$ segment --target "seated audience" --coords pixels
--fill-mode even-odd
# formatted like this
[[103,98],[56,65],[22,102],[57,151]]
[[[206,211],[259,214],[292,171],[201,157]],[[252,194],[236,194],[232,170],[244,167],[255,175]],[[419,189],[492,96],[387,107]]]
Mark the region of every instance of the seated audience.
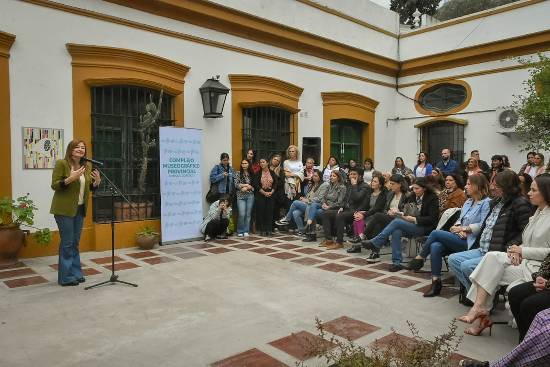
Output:
[[204,236],[204,241],[217,238],[223,239],[227,238],[226,231],[229,224],[229,219],[231,215],[231,204],[228,196],[223,196],[219,199],[211,204],[208,212],[201,225],[201,232]]
[[477,160],[479,166],[484,173],[488,173],[490,170],[490,168],[486,161],[482,160],[480,157],[479,151],[477,150],[472,150],[470,156],[475,159]]
[[514,243],[510,243],[507,252],[491,251],[486,254],[470,276],[472,284],[467,296],[474,304],[467,314],[459,318],[460,321],[471,323],[479,319],[479,325],[466,329],[464,333],[479,336],[485,328],[492,326],[492,322],[489,317],[489,313],[492,307],[493,296],[500,285],[509,285],[509,288],[532,279],[533,274],[539,270],[541,263],[546,256],[550,254],[550,209],[548,205],[550,201],[550,176],[538,176],[532,184],[529,194],[531,203],[538,208],[523,231],[521,241]]
[[357,168],[350,168],[348,172],[349,183],[347,189],[345,199],[340,207],[336,208],[325,209],[323,216],[323,226],[325,239],[333,239],[334,232],[336,232],[336,241],[331,245],[326,246],[327,250],[331,250],[343,248],[343,243],[344,229],[345,225],[353,223],[354,214],[363,204],[370,189],[363,183],[362,178]]
[[439,230],[435,230],[431,232],[422,249],[419,255],[409,262],[408,268],[417,271],[422,268],[427,257],[430,256],[431,265],[432,285],[431,289],[424,293],[424,297],[431,297],[439,295],[442,288],[441,275],[442,261],[444,257],[453,253],[465,251],[472,247],[479,232],[483,222],[490,210],[490,200],[488,197],[488,182],[483,174],[477,174],[470,177],[467,182],[466,188],[469,198],[464,204],[460,212],[460,217],[452,227],[450,227],[450,231]]
[[491,159],[491,170],[489,176],[490,190],[491,196],[495,196],[493,192],[495,189],[495,179],[496,175],[504,170],[503,160],[504,160],[502,156],[500,155],[493,155]]
[[445,189],[438,194],[439,202],[439,208],[441,213],[450,208],[459,208],[463,205],[466,200],[466,195],[464,191],[464,187],[463,182],[461,176],[454,174],[450,174],[445,177]]
[[418,156],[418,160],[416,165],[414,166],[413,171],[413,175],[418,178],[419,177],[425,177],[431,175],[433,169],[432,165],[428,162],[428,156],[426,152],[420,152]]
[[518,171],[518,175],[521,175],[527,171],[529,172],[531,168],[534,164],[534,157],[536,153],[537,152],[528,152],[527,155],[527,162],[521,166],[520,170]]
[[302,192],[302,195],[306,195],[306,191],[310,183],[311,183],[312,177],[315,171],[314,159],[310,157],[306,159],[306,163],[303,172]]
[[342,173],[344,172],[342,171],[339,165],[338,159],[334,156],[330,156],[325,167],[323,171],[323,182],[329,182],[330,180],[330,176],[331,172],[335,171],[339,171],[340,175],[340,176],[343,180]]
[[520,179],[520,184],[521,194],[527,198],[528,197],[528,193],[530,190],[531,185],[533,181],[533,179],[529,174],[525,173],[518,175],[519,181]]
[[401,239],[403,235],[412,237],[425,235],[432,231],[436,226],[439,216],[438,199],[432,188],[428,185],[425,178],[420,178],[411,186],[414,193],[407,202],[403,211],[396,211],[392,213],[398,218],[393,219],[377,236],[367,241],[363,242],[364,246],[372,250],[377,250],[381,248],[391,236],[392,256],[392,264],[389,271],[394,272],[404,269],[401,263],[402,258]]
[[440,169],[443,175],[445,175],[445,176],[449,174],[458,172],[459,166],[457,162],[455,160],[451,159],[451,150],[448,148],[444,148],[441,152],[441,160],[436,163],[436,168]]
[[482,174],[484,173],[483,169],[479,166],[477,159],[476,159],[472,157],[466,161],[465,168],[465,176],[466,178],[474,174]]
[[368,186],[369,184],[370,186],[373,175],[374,169],[375,171],[373,160],[369,158],[364,159],[363,168],[363,180]]
[[[366,198],[361,208],[356,212],[354,214],[353,228],[355,237],[348,242],[355,243],[359,243],[365,239],[364,232],[365,226],[365,222],[370,219],[376,213],[383,213],[386,202],[386,196],[387,190],[385,187],[385,180],[383,176],[379,175],[373,177],[370,185],[371,189]],[[361,245],[356,245],[346,251],[349,253],[357,253],[361,252]]]
[[429,182],[432,186],[437,195],[438,195],[442,192],[441,191],[445,189],[445,179],[442,172],[439,168],[434,168],[432,171],[432,175],[427,177],[427,178]]
[[407,176],[412,174],[412,170],[406,166],[402,158],[400,157],[396,157],[394,164],[394,166],[391,171],[392,176],[393,175],[397,174],[403,176]]
[[305,229],[303,217],[309,204],[314,203],[319,203],[330,185],[322,182],[321,173],[319,170],[315,170],[305,189],[306,194],[298,199],[293,201],[286,216],[277,221],[276,224],[280,226],[285,226],[290,224],[291,220],[293,220],[296,226],[298,235],[302,235],[305,234]]
[[466,290],[470,288],[470,276],[485,254],[490,251],[500,251],[505,252],[507,247],[514,244],[521,244],[521,234],[528,222],[532,211],[529,201],[520,194],[518,175],[509,170],[498,173],[495,179],[496,192],[496,198],[492,200],[490,205],[491,209],[482,226],[479,234],[470,250],[451,254],[448,259],[449,267]]
[[528,174],[533,178],[545,172],[545,158],[543,154],[541,153],[536,153],[533,158],[533,163],[529,168],[524,171]]

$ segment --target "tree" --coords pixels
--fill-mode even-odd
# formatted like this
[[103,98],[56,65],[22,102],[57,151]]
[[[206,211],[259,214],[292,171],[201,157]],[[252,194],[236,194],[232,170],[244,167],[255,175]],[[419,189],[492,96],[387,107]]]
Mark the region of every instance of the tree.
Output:
[[[550,151],[550,58],[539,53],[539,61],[533,64],[529,72],[530,78],[523,83],[525,87],[525,94],[518,96],[514,96],[515,100],[511,106],[518,114],[520,123],[515,127],[519,137],[522,141],[521,147],[523,151]],[[519,61],[524,63],[527,61]]]
[[422,14],[434,15],[439,4],[441,0],[390,0],[390,10],[396,11],[400,16],[400,23],[405,24],[412,24],[414,18],[412,14],[413,14],[417,8]]
[[438,9],[434,16],[437,20],[443,21],[478,12],[514,2],[518,1],[520,0],[449,0]]

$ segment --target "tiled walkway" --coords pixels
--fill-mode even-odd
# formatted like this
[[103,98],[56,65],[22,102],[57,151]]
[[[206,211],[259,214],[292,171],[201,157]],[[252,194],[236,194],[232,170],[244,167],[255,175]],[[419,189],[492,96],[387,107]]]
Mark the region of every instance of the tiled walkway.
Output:
[[[404,318],[417,322],[431,336],[447,331],[445,323],[467,309],[457,303],[457,290],[448,280],[440,301],[423,299],[420,294],[430,285],[430,274],[425,272],[417,273],[405,270],[394,273],[388,272],[389,262],[369,263],[364,255],[348,254],[343,250],[329,251],[291,235],[280,235],[269,239],[253,236],[208,242],[196,241],[165,246],[151,250],[125,249],[116,251],[115,268],[122,280],[139,283],[140,298],[162,314],[168,307],[171,317],[191,315],[204,308],[209,317],[196,329],[186,323],[183,330],[202,334],[202,329],[211,330],[207,340],[223,340],[224,346],[211,349],[188,334],[188,349],[181,353],[193,355],[193,350],[200,354],[181,366],[252,367],[291,366],[297,361],[305,361],[308,366],[323,366],[322,360],[308,360],[311,356],[304,346],[317,339],[313,317],[329,320],[324,325],[327,332],[341,338],[352,338],[365,346],[377,339],[385,340],[395,327],[404,335],[408,332]],[[58,288],[56,256],[22,260],[10,267],[0,268],[0,299],[8,300],[4,317],[18,318],[19,302],[26,306],[28,297],[50,294],[63,297],[68,292],[75,292],[80,303],[92,295],[98,303],[115,297],[113,303],[119,302],[118,292],[136,307],[140,307],[138,299],[133,299],[132,292],[120,285],[104,290],[83,291],[81,287]],[[110,252],[81,254],[87,285],[109,279],[111,269]],[[480,337],[494,350],[487,356],[493,358],[512,348],[515,331],[503,326],[501,339]],[[469,337],[458,352],[480,358],[485,349]],[[197,295],[190,310],[180,298],[184,290],[190,293],[207,291],[209,295]],[[90,366],[101,365],[94,358],[76,363],[56,361],[59,366]],[[222,305],[236,319],[226,318],[217,321],[216,304]],[[42,308],[48,308],[48,298],[35,298]],[[280,321],[265,319],[266,312],[282,317]],[[24,352],[40,360],[45,356],[24,350]],[[126,365],[117,357],[111,366]],[[115,329],[121,338],[129,337],[123,330]],[[132,321],[139,329],[146,320]],[[0,346],[0,355],[6,356],[6,346]],[[32,327],[32,321],[25,321],[23,329]],[[91,346],[87,353],[94,353],[99,346]],[[10,366],[25,366],[14,359]],[[162,325],[155,325],[156,332],[163,333]],[[145,337],[133,336],[138,344]],[[181,312],[173,308],[175,304],[181,304]],[[433,311],[435,325],[428,319]],[[224,329],[217,328],[215,323],[224,324]],[[7,329],[0,327],[0,337]],[[107,321],[101,318],[96,321],[102,324]],[[177,332],[170,326],[169,333]],[[177,300],[170,300],[172,293]],[[97,337],[103,334],[97,330]]]

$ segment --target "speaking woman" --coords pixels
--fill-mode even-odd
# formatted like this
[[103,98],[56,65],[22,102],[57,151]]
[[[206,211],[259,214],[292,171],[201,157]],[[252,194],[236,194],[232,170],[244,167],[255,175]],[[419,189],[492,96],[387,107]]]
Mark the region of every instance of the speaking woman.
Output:
[[83,140],[72,140],[67,147],[64,159],[57,160],[52,175],[52,181],[51,186],[54,191],[50,212],[54,215],[60,234],[60,241],[58,267],[58,283],[63,286],[75,286],[85,281],[81,268],[79,252],[79,242],[83,224],[83,220],[86,213],[87,203],[90,190],[97,188],[101,182],[100,173],[82,162],[82,158],[86,156],[86,146]]

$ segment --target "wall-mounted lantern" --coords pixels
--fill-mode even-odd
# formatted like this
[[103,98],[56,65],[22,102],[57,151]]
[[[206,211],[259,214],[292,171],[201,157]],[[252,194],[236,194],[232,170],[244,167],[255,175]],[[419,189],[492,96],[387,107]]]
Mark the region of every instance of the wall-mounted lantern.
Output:
[[225,102],[226,97],[230,89],[225,86],[219,82],[219,75],[216,76],[209,79],[199,88],[202,100],[204,114],[203,117],[208,118],[221,118]]

